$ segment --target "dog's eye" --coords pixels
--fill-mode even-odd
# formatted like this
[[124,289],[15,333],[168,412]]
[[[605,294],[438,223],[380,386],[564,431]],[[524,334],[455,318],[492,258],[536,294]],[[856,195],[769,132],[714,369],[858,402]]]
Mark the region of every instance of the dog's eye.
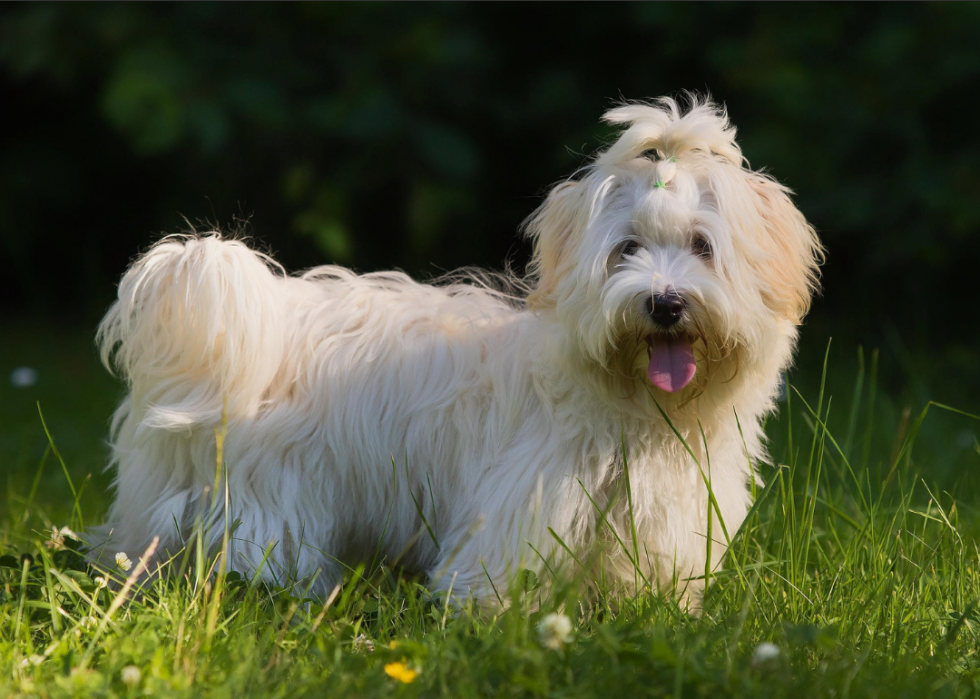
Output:
[[706,260],[711,260],[713,253],[710,243],[703,235],[696,234],[692,242],[692,251],[699,257]]
[[646,150],[641,153],[639,157],[648,159],[655,162],[663,159],[660,153],[656,148],[652,148]]
[[636,254],[640,248],[640,244],[635,240],[627,240],[622,246],[620,250],[621,257],[630,257]]

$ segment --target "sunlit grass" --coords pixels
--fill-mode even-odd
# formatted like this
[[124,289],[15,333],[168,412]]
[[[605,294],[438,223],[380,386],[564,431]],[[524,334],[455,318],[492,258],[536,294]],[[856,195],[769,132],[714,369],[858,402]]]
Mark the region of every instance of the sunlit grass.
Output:
[[[980,677],[980,563],[974,537],[979,519],[971,504],[959,502],[951,485],[918,470],[943,448],[938,442],[977,428],[977,417],[936,404],[923,405],[896,422],[882,417],[887,395],[876,384],[876,361],[862,355],[854,382],[835,396],[826,378],[834,369],[817,367],[813,390],[789,388],[780,416],[769,425],[774,465],[759,465],[765,485],[755,488],[755,505],[740,531],[714,531],[714,539],[733,541],[723,569],[704,571],[710,582],[701,616],[689,616],[675,602],[643,590],[635,595],[613,594],[578,565],[563,576],[521,574],[510,585],[511,608],[491,616],[470,606],[455,610],[427,592],[421,582],[383,565],[353,569],[326,599],[312,598],[299,586],[269,587],[225,570],[221,552],[207,552],[200,537],[189,536],[187,557],[173,564],[176,574],[148,589],[140,589],[138,559],[100,572],[87,567],[68,532],[55,536],[51,526],[77,528],[95,518],[67,452],[64,470],[58,458],[58,427],[42,404],[52,442],[40,458],[12,463],[0,539],[0,696],[386,696],[390,694],[466,696],[911,696],[976,694]],[[624,550],[636,552],[634,541],[621,541]]]

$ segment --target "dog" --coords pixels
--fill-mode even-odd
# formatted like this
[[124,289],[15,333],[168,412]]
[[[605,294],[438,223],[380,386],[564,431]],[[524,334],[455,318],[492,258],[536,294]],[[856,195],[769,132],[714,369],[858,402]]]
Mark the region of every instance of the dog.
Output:
[[792,202],[789,190],[746,164],[725,109],[702,97],[620,105],[603,116],[620,130],[615,141],[569,179],[555,186],[524,226],[534,250],[525,277],[513,277],[510,291],[465,274],[436,284],[420,284],[398,271],[358,275],[340,266],[321,266],[291,277],[268,255],[216,233],[164,237],[129,267],[97,335],[104,363],[124,377],[129,391],[112,420],[111,439],[116,495],[101,533],[100,552],[138,556],[159,536],[158,561],[179,550],[196,525],[213,554],[229,529],[228,567],[267,581],[306,580],[321,593],[338,583],[346,567],[383,559],[426,577],[431,589],[492,604],[506,596],[510,578],[521,569],[552,572],[582,567],[630,590],[646,586],[698,605],[707,573],[715,570],[749,509],[753,464],[766,458],[761,419],[774,410],[782,375],[791,362],[800,324],[816,291],[823,250],[814,230]]

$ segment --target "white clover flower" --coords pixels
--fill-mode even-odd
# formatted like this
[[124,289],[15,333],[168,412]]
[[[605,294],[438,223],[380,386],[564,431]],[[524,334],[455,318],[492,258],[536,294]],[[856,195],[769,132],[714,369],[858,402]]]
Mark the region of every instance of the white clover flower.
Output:
[[106,577],[101,576],[97,576],[93,579],[96,586],[96,591],[102,588],[107,587],[108,581]]
[[537,629],[540,641],[543,646],[556,650],[561,649],[564,645],[572,640],[572,623],[570,619],[563,614],[557,613],[552,613],[545,616],[538,625]]
[[757,646],[753,654],[751,662],[751,667],[760,667],[768,664],[778,658],[781,652],[778,646],[768,642],[763,642]]
[[375,650],[373,641],[368,638],[362,633],[357,636],[353,641],[353,650],[357,651],[359,650],[363,650],[367,652],[372,652]]
[[30,367],[19,367],[14,369],[10,376],[10,383],[15,388],[25,388],[33,386],[37,383],[38,378],[38,374],[36,370]]
[[59,529],[56,527],[52,527],[52,531],[48,541],[45,542],[45,546],[50,550],[60,550],[64,548],[64,540],[60,533]]
[[123,571],[129,571],[132,566],[132,562],[125,552],[119,552],[115,554],[115,563],[117,567]]
[[31,666],[36,666],[42,664],[46,660],[46,656],[42,655],[32,655],[27,658],[23,658],[20,662],[20,667],[25,668]]
[[136,665],[128,665],[121,670],[121,679],[123,683],[129,686],[133,686],[138,685],[141,679],[141,671]]
[[[84,632],[93,630],[97,628],[99,624],[98,620],[93,616],[85,616],[79,620],[74,630],[75,637],[81,638]],[[103,586],[97,584],[97,590]],[[104,578],[97,578],[97,580],[101,579],[104,580]]]
[[78,540],[78,536],[68,527],[63,527],[59,529],[56,527],[52,527],[52,533],[50,539],[45,544],[48,549],[55,550],[62,550],[65,546],[65,539],[69,538]]

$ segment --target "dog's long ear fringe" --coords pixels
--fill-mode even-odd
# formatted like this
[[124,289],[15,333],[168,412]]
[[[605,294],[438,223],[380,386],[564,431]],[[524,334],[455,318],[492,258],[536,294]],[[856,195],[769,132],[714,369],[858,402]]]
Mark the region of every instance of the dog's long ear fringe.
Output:
[[220,420],[225,398],[231,415],[254,407],[272,383],[282,363],[287,339],[276,300],[282,295],[270,292],[272,286],[282,284],[282,270],[272,261],[239,241],[223,240],[218,234],[168,236],[155,245],[129,268],[119,285],[118,298],[99,327],[97,339],[103,362],[128,381],[135,403],[150,406],[143,426],[182,430],[196,424],[213,424]]
[[555,306],[556,301],[556,288],[561,278],[572,264],[571,240],[575,231],[581,224],[580,217],[587,214],[582,203],[584,183],[569,179],[553,188],[545,201],[525,223],[525,233],[534,243],[534,252],[528,267],[528,276],[533,287],[527,298],[527,307],[534,310]]
[[749,185],[758,198],[757,205],[764,224],[759,234],[766,236],[763,246],[772,255],[759,263],[759,272],[768,282],[764,300],[773,311],[797,324],[801,323],[809,309],[812,296],[819,291],[819,268],[825,258],[825,252],[813,228],[792,202],[789,190],[766,175],[752,172],[748,178]]

